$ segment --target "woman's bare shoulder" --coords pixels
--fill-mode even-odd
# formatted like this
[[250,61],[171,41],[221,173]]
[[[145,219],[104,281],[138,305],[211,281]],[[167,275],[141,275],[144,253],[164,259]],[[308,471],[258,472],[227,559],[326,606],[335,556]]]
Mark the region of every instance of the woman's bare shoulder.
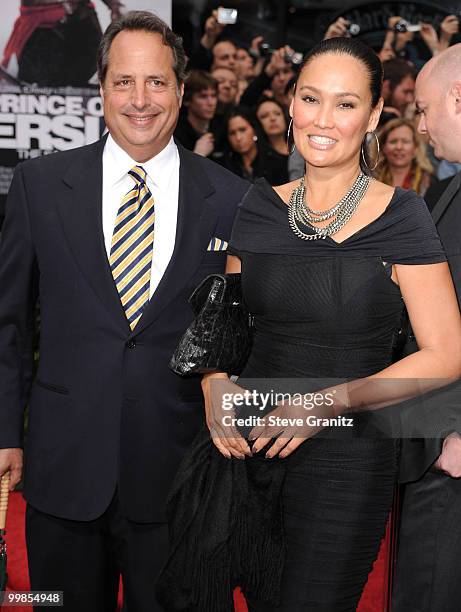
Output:
[[377,198],[381,198],[389,200],[393,196],[395,189],[395,187],[389,185],[375,179],[371,183],[370,188],[371,186],[370,192],[373,196]]

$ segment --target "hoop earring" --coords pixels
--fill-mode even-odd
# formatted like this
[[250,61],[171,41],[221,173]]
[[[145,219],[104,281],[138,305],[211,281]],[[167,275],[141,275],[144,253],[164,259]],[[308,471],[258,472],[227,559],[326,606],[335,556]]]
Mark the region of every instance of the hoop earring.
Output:
[[[375,131],[367,132],[361,146],[361,157],[363,161],[364,165],[368,170],[369,172],[373,172],[376,168],[379,162],[380,152],[380,147],[379,140]],[[376,143],[377,150],[377,154],[375,163],[371,169],[368,164],[365,157],[364,148],[364,143],[366,144],[367,139],[369,135],[373,135],[375,139]]]
[[290,140],[292,137],[292,133],[291,135],[293,120],[291,117],[289,123],[287,132],[286,143],[289,154],[290,155],[295,151],[296,147],[294,141],[294,139],[290,147]]

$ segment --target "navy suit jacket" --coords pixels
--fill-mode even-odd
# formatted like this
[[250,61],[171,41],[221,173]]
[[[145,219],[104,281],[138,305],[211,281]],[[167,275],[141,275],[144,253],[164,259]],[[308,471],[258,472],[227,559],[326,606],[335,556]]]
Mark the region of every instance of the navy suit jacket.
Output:
[[[439,435],[435,438],[417,438],[405,437],[402,442],[399,479],[402,483],[418,480],[440,455],[444,438],[452,431],[461,431],[461,406],[458,414],[456,410],[447,410],[441,405],[437,413],[430,417],[435,422],[435,428],[439,430]],[[457,173],[449,184],[432,211],[432,216],[446,253],[459,304],[461,305],[461,173]],[[414,338],[410,334],[410,339],[405,349],[405,354],[409,354],[418,349]],[[403,426],[403,430],[407,434],[411,429],[411,419],[408,419],[409,427]],[[419,419],[415,413],[414,420]]]
[[[173,256],[161,281],[133,333],[128,324],[112,277],[105,249],[102,228],[102,161],[104,139],[92,145],[31,160],[17,167],[9,194],[0,247],[0,448],[21,447],[24,405],[29,402],[24,491],[27,501],[39,510],[68,519],[91,520],[105,512],[117,486],[123,512],[129,519],[145,522],[165,520],[164,509],[168,489],[184,453],[205,419],[199,378],[182,379],[170,371],[167,365],[177,342],[193,318],[187,299],[195,286],[208,274],[225,270],[226,251],[206,251],[213,236],[229,241],[235,210],[248,188],[248,183],[210,161],[179,147],[180,161],[178,222]],[[34,305],[38,296],[40,307],[40,355],[38,371],[31,385]]]

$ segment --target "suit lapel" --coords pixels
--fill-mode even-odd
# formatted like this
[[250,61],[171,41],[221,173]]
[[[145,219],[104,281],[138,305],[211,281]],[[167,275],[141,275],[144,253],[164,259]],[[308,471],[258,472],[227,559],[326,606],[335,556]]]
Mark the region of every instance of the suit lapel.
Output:
[[63,178],[68,194],[58,200],[58,213],[68,242],[79,267],[94,291],[113,318],[129,333],[130,330],[112,275],[106,253],[102,225],[102,155],[106,138],[103,138],[85,151],[69,168]]
[[459,173],[454,176],[452,180],[448,185],[435,206],[432,211],[432,217],[436,225],[444,213],[450,203],[458,192],[460,187],[461,179],[461,173]]
[[163,310],[182,290],[197,269],[206,253],[207,247],[215,229],[218,217],[213,205],[207,199],[215,190],[204,172],[195,155],[178,145],[180,157],[178,215],[174,250],[168,266],[159,284],[135,329],[135,333],[140,333],[157,318]]

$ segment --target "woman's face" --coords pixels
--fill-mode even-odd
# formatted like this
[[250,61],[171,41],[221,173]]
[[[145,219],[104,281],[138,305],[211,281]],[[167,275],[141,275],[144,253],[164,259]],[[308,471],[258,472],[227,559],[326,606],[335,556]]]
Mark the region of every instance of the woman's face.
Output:
[[233,150],[241,155],[248,153],[252,148],[256,146],[255,138],[255,131],[249,122],[242,117],[238,116],[230,119],[228,126],[228,137],[230,145]]
[[416,151],[416,144],[414,138],[413,132],[410,127],[404,125],[391,130],[388,134],[382,149],[390,167],[399,168],[409,167],[415,157]]
[[287,129],[285,118],[283,113],[279,106],[275,103],[270,101],[266,101],[261,104],[257,110],[256,114],[258,119],[261,124],[264,131],[268,136],[278,136],[286,133]]
[[371,109],[371,94],[366,67],[357,59],[349,55],[328,53],[315,58],[305,66],[299,77],[294,98],[290,110],[293,120],[293,134],[296,147],[309,165],[320,167],[340,167],[359,162],[361,144],[367,131],[373,131],[377,124],[382,106],[382,100],[375,109]]

